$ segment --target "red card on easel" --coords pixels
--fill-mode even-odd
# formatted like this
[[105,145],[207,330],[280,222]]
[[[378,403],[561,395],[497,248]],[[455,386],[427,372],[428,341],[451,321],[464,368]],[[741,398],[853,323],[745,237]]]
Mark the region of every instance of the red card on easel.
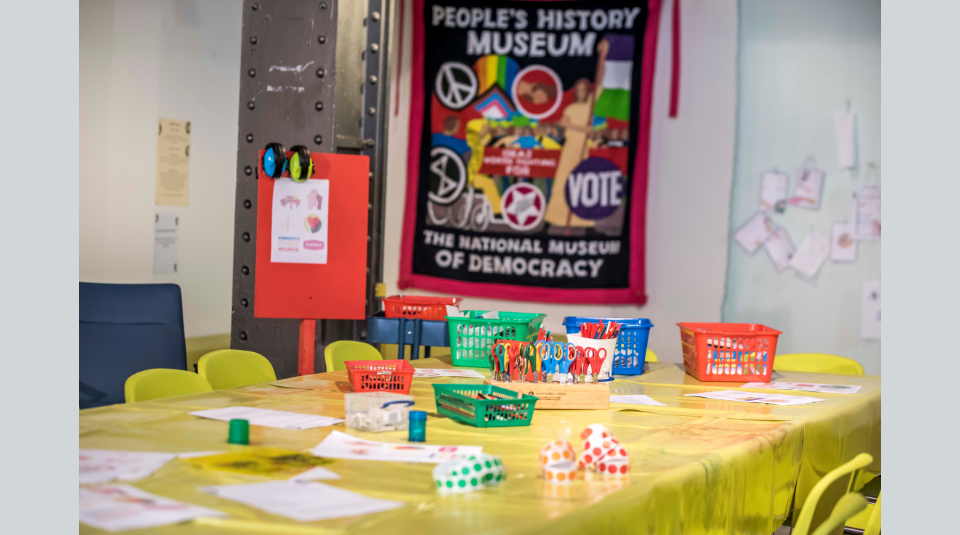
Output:
[[[311,153],[314,164],[314,175],[310,180],[329,180],[327,236],[327,256],[325,264],[275,263],[271,261],[274,182],[260,167],[259,171],[254,316],[265,318],[324,319],[361,319],[365,318],[369,177],[369,159],[365,156]],[[294,153],[287,152],[288,158]]]

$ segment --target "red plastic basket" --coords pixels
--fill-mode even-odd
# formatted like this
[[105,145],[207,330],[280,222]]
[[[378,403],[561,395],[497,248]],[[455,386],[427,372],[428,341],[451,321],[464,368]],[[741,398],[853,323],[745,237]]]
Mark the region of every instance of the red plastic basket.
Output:
[[415,369],[406,360],[373,360],[369,361],[345,361],[350,382],[355,392],[366,392],[381,391],[407,394],[410,390]]
[[679,323],[684,361],[686,372],[700,381],[709,382],[770,382],[777,342],[780,331],[758,324],[712,323]]
[[382,299],[386,318],[400,318],[444,321],[447,315],[446,306],[457,306],[462,299],[458,297],[451,298],[445,297],[419,296],[390,296]]

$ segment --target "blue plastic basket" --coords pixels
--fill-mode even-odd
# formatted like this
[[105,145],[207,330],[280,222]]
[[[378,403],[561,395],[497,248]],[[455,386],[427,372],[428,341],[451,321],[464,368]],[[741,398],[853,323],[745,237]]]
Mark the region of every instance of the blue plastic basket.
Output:
[[647,319],[635,318],[579,317],[564,317],[563,324],[568,334],[580,334],[580,324],[614,321],[622,325],[618,338],[612,369],[614,375],[641,375],[643,371],[650,329],[654,325]]

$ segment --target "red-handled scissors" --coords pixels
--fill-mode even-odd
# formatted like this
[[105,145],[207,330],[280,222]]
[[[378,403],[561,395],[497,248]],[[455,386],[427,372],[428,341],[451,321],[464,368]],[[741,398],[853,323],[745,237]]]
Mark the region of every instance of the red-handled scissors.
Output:
[[605,348],[586,348],[586,363],[590,368],[590,372],[593,376],[594,383],[598,381],[600,371],[607,356]]
[[578,383],[582,382],[580,375],[585,373],[586,358],[584,348],[577,346],[570,346],[570,355],[571,365],[568,372],[572,374],[574,383]]

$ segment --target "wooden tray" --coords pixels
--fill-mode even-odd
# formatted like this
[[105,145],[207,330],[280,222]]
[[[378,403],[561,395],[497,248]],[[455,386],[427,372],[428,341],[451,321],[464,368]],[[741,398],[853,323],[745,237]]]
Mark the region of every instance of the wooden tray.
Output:
[[610,394],[609,383],[587,383],[575,384],[543,383],[525,382],[525,383],[485,380],[484,383],[515,391],[519,391],[539,398],[534,409],[578,409],[605,410],[609,408],[609,402]]

